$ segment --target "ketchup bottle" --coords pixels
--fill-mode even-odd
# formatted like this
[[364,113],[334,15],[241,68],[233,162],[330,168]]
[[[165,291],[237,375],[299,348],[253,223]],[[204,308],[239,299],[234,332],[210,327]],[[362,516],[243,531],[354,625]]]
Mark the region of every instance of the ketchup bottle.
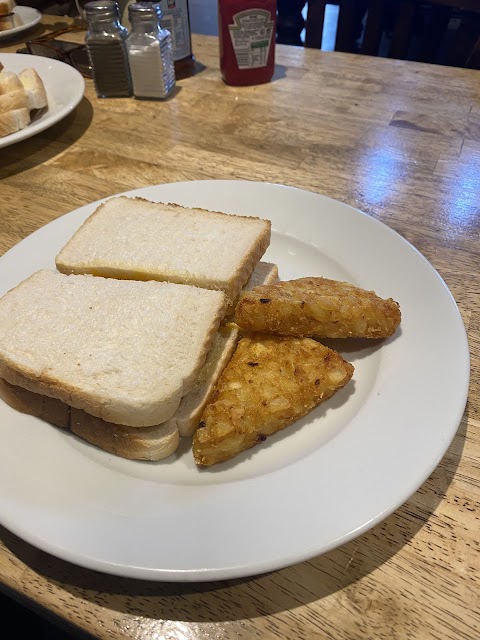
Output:
[[220,56],[220,67],[224,82],[230,85],[251,85],[269,82],[273,76],[275,61],[276,22],[277,0],[218,0]]

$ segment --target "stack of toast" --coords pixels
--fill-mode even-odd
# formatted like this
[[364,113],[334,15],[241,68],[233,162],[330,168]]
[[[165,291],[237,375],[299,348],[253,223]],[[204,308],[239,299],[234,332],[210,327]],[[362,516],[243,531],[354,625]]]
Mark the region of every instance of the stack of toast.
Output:
[[270,243],[271,221],[119,196],[102,203],[56,255],[56,270],[40,270],[0,298],[0,395],[16,409],[38,416],[113,454],[135,460],[161,460],[175,453],[181,437],[193,438],[193,457],[200,467],[225,461],[263,441],[271,434],[299,419],[346,385],[353,375],[353,366],[318,340],[318,336],[383,338],[394,333],[400,322],[399,304],[346,284],[315,277],[280,283],[277,266],[261,260]]
[[17,73],[5,70],[0,63],[0,137],[14,133],[28,126],[31,122],[34,113],[47,107],[48,103],[47,95],[43,81],[35,69],[28,67]]

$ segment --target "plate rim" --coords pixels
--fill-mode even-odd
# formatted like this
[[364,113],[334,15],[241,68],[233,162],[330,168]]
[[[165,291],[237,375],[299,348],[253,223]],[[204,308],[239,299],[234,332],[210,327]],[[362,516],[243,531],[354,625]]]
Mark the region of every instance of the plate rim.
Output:
[[[165,570],[160,568],[130,567],[120,566],[116,563],[100,563],[83,558],[72,559],[72,554],[59,554],[58,549],[52,548],[48,541],[43,540],[41,548],[57,557],[88,569],[100,571],[119,576],[151,580],[182,581],[207,581],[251,576],[268,571],[280,569],[324,553],[343,544],[367,531],[383,520],[397,509],[421,486],[436,467],[448,449],[460,425],[468,397],[468,390],[470,374],[470,357],[466,330],[457,305],[452,293],[439,273],[421,252],[396,231],[381,221],[358,209],[322,194],[300,188],[268,182],[237,180],[198,180],[194,181],[181,181],[149,186],[131,190],[105,197],[73,210],[61,217],[70,216],[83,210],[94,208],[97,204],[117,195],[142,195],[144,191],[172,186],[180,188],[184,185],[200,184],[207,185],[230,185],[234,183],[248,183],[252,185],[285,189],[311,194],[327,202],[347,208],[356,215],[359,214],[392,233],[420,257],[433,276],[437,278],[456,310],[464,331],[463,336],[464,340],[466,376],[464,380],[464,397],[458,404],[458,421],[455,428],[451,427],[451,437],[444,445],[443,450],[424,470],[421,480],[408,487],[391,508],[386,509],[339,539],[332,540],[329,545],[323,545],[320,552],[318,548],[305,550],[302,554],[295,553],[292,557],[271,560],[267,560],[262,564],[257,563],[254,570],[250,567],[234,565],[220,569]],[[5,257],[19,247],[29,236],[15,245],[0,258],[0,270]],[[38,547],[38,540],[34,541],[22,535],[23,539]],[[31,236],[50,226],[55,220],[34,232]],[[13,529],[6,524],[6,528]]]

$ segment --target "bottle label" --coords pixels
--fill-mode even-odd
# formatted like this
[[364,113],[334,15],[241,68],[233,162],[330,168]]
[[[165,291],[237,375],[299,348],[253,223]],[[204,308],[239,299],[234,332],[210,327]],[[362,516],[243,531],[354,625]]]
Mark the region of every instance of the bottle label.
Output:
[[162,27],[170,31],[172,40],[173,58],[175,62],[192,55],[191,46],[190,31],[189,14],[187,0],[160,0],[159,4],[161,8],[163,16],[161,22]]
[[233,17],[233,23],[229,25],[229,30],[233,48],[235,53],[238,69],[249,69],[265,67],[267,64],[271,43],[274,25],[270,12],[263,9],[251,9],[236,13]]

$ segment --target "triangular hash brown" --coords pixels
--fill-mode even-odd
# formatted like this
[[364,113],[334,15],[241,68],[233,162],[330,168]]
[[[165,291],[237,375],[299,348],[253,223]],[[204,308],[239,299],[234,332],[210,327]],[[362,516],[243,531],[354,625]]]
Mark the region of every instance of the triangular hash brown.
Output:
[[331,397],[352,378],[354,366],[345,361],[339,353],[310,338],[281,337],[253,334],[241,339],[232,358],[219,379],[210,400],[203,413],[200,424],[193,437],[193,453],[196,464],[207,466],[230,459],[239,453],[263,441],[270,435],[284,428],[305,415],[317,405]]

